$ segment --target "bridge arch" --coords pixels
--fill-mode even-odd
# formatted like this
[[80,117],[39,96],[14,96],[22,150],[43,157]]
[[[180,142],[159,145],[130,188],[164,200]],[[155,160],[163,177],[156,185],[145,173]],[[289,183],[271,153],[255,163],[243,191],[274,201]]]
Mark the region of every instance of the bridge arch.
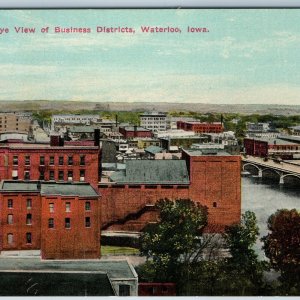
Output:
[[[283,174],[280,179],[280,183],[286,185],[290,186],[294,188],[300,188],[300,176],[295,174]],[[290,180],[287,180],[288,179]]]
[[251,166],[256,168],[259,173],[261,170],[262,169],[255,164],[253,163],[246,163],[244,164],[243,165],[242,170],[245,171],[245,167],[247,166]]

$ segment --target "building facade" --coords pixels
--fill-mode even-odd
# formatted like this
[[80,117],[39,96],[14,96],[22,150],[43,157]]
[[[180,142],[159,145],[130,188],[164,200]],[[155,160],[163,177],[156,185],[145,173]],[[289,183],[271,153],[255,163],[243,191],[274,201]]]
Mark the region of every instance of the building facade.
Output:
[[19,132],[28,133],[30,130],[31,125],[32,121],[32,117],[30,113],[29,113],[8,112],[4,113],[0,113],[0,133],[7,132]]
[[224,129],[222,124],[221,122],[205,123],[207,122],[191,121],[187,122],[183,121],[178,121],[177,124],[177,129],[182,129],[186,131],[192,131],[196,133],[219,133],[223,132]]
[[83,143],[85,142],[72,142],[56,143],[54,138],[49,144],[39,144],[35,143],[11,142],[7,141],[0,144],[0,180],[6,179],[23,180],[65,181],[82,182],[87,182],[96,187],[99,180],[100,158],[100,147],[93,142]]
[[144,112],[146,113],[140,115],[140,126],[141,126],[150,130],[154,132],[163,131],[165,131],[167,128],[167,121],[166,114],[158,112]]
[[119,127],[119,131],[123,136],[125,139],[142,138],[151,138],[153,137],[153,133],[148,129],[143,127],[137,126],[126,126],[122,127]]
[[126,170],[121,170],[111,175],[108,181],[99,183],[99,191],[102,196],[102,230],[117,231],[133,231],[137,232],[143,229],[148,222],[155,222],[157,217],[154,207],[157,200],[165,198],[173,199],[180,198],[189,198],[208,207],[209,211],[208,219],[210,226],[209,230],[222,231],[226,225],[239,222],[241,211],[241,196],[240,155],[229,155],[223,152],[206,152],[198,150],[184,150],[183,155],[183,160],[146,160],[126,161]]
[[0,193],[1,221],[1,226],[0,251],[15,250],[41,250],[41,255],[43,259],[75,259],[96,258],[100,258],[100,211],[99,194],[87,183],[59,183],[55,182],[49,183],[37,181],[15,181],[5,180],[1,182]]

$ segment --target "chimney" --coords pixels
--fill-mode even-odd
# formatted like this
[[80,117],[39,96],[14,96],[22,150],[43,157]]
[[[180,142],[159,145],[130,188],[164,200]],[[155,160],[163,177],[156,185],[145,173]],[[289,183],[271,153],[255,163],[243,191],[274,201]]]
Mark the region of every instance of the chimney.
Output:
[[115,120],[115,125],[117,128],[118,124],[118,115],[116,113]]
[[51,135],[50,138],[50,146],[59,146],[60,138],[60,136],[56,135]]
[[64,144],[64,137],[59,136],[59,146],[62,146],[63,148]]
[[100,129],[95,129],[94,132],[94,146],[98,146],[99,148],[100,142]]

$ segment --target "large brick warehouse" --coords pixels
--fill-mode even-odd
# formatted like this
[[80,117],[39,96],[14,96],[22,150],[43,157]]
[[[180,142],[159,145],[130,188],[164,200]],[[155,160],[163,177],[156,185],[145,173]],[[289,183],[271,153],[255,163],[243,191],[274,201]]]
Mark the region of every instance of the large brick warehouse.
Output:
[[127,161],[125,167],[105,174],[101,169],[101,152],[98,142],[64,143],[52,139],[50,145],[44,145],[5,141],[0,144],[0,209],[1,215],[0,238],[0,250],[40,249],[43,258],[59,259],[70,258],[98,258],[100,254],[100,232],[139,232],[149,222],[155,222],[157,214],[153,208],[156,201],[162,198],[188,198],[207,206],[209,210],[209,226],[215,230],[222,230],[224,226],[240,221],[241,202],[240,157],[223,152],[183,150],[183,160],[135,160]]

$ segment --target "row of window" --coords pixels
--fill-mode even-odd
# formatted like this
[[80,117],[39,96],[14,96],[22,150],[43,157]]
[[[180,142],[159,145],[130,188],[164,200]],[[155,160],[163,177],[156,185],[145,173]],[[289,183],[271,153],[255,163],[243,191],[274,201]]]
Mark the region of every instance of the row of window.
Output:
[[[12,225],[14,222],[13,218],[13,214],[8,214],[7,217],[7,224]],[[27,214],[26,217],[26,225],[32,225],[32,216],[31,214]]]
[[[65,211],[67,212],[71,212],[71,202],[66,202],[65,205]],[[90,201],[86,201],[85,204],[85,211],[90,211],[91,209],[91,205]],[[55,209],[55,207],[54,203],[49,203],[49,211],[50,213],[54,213]]]
[[[7,242],[10,246],[11,245],[14,243],[14,235],[11,233],[10,232],[7,236]],[[27,244],[31,244],[32,242],[32,235],[29,231],[27,234],[26,232],[26,242]]]
[[[58,173],[58,180],[63,181],[65,180],[65,173],[63,170],[59,170]],[[49,174],[48,176],[49,180],[55,180],[55,170],[50,170],[48,174]],[[85,175],[85,170],[79,170],[80,176],[80,181],[84,181]],[[73,172],[72,170],[68,170],[67,172],[68,180],[73,180]],[[30,171],[24,171],[24,180],[30,180]],[[17,180],[19,179],[18,173],[15,169],[12,176],[12,179]],[[39,180],[45,180],[45,172],[40,172]]]
[[[13,208],[14,203],[13,199],[8,199],[7,202],[7,207],[9,208]],[[26,205],[27,209],[31,209],[32,207],[32,199],[27,199],[26,201]],[[65,204],[65,208],[66,212],[70,212],[71,210],[71,202],[66,202]],[[86,211],[90,211],[91,209],[91,205],[90,201],[86,201],[85,204],[85,209]],[[50,212],[54,212],[54,203],[49,203],[49,210]],[[26,215],[31,217],[31,214],[28,214]]]
[[[65,161],[64,156],[60,156],[58,157],[58,161],[55,160],[55,156],[50,156],[49,159],[49,165],[53,165],[57,164],[60,165],[64,165]],[[25,164],[26,166],[30,166],[31,162],[31,157],[29,156],[25,156]],[[18,165],[19,163],[19,157],[15,155],[14,157],[13,155],[13,165]],[[72,155],[67,157],[67,164],[69,165],[73,165],[73,157]],[[80,165],[85,165],[85,155],[80,155]],[[39,164],[41,165],[45,165],[45,156],[40,156],[40,159]]]
[[[55,225],[54,218],[49,218],[48,221],[48,228],[53,229],[55,228]],[[70,229],[71,227],[71,219],[69,218],[65,218],[65,227],[66,229]],[[85,217],[85,226],[86,228],[90,228],[91,226],[91,221],[90,217]]]

